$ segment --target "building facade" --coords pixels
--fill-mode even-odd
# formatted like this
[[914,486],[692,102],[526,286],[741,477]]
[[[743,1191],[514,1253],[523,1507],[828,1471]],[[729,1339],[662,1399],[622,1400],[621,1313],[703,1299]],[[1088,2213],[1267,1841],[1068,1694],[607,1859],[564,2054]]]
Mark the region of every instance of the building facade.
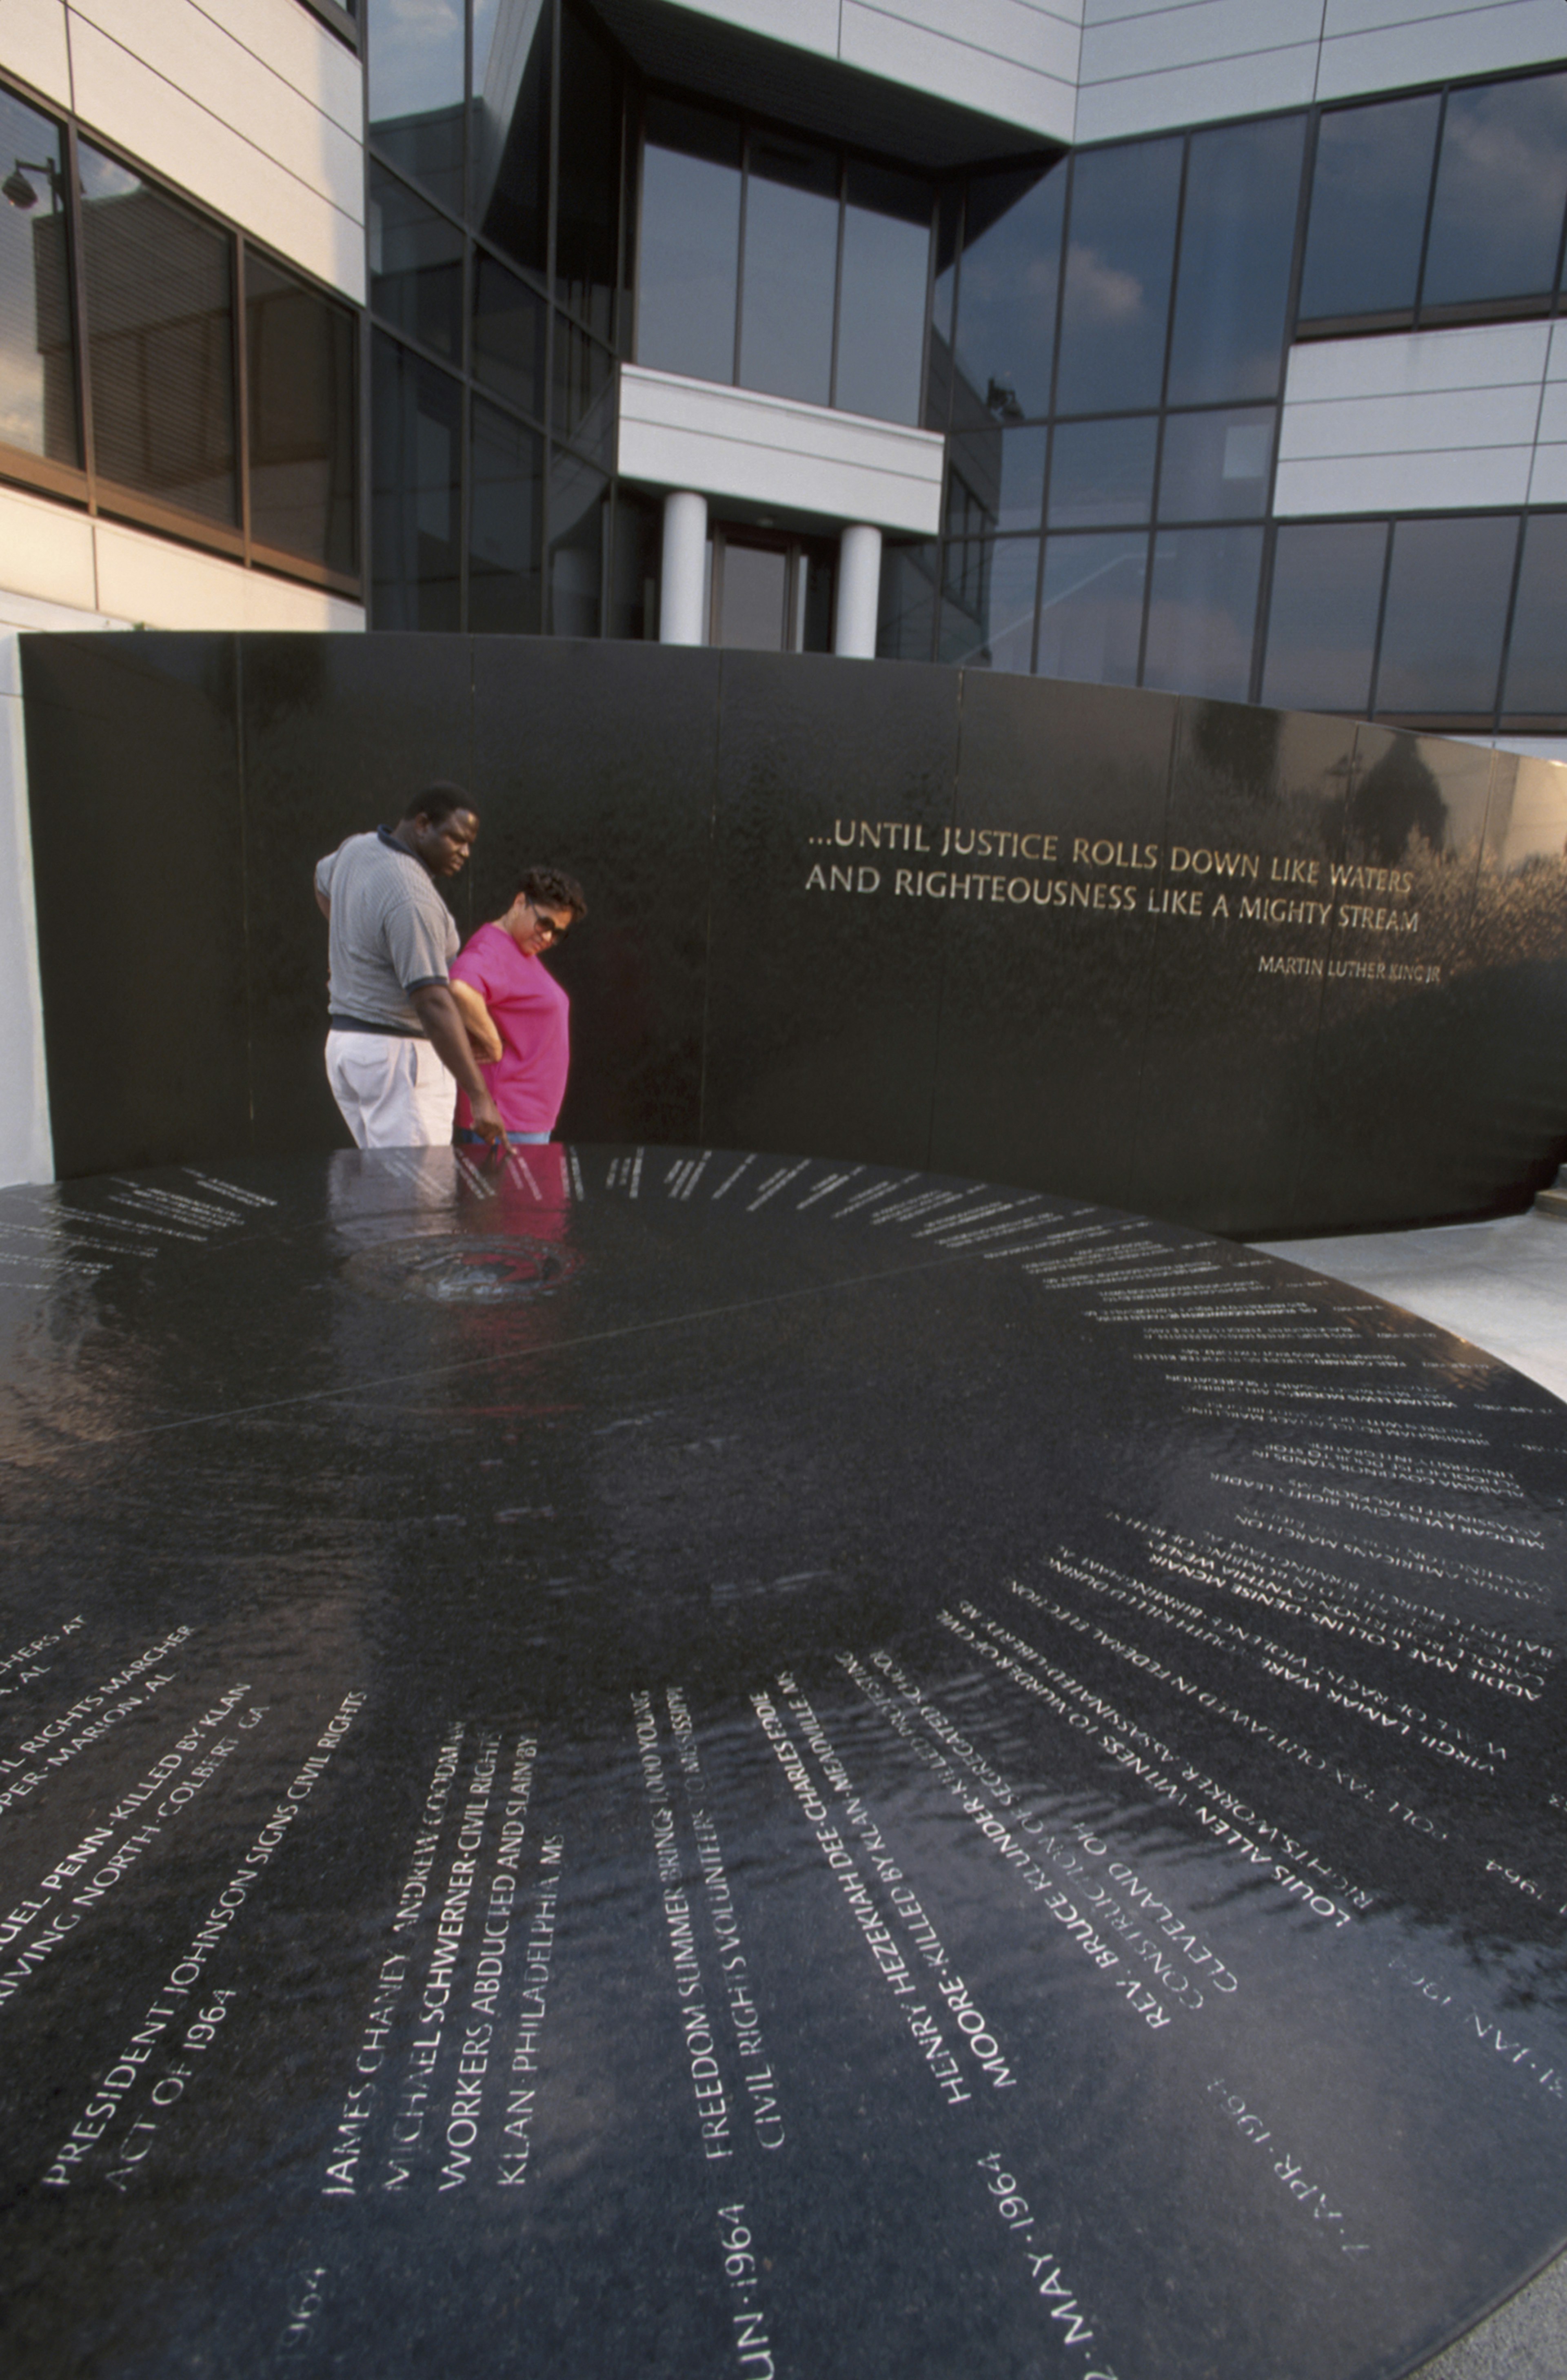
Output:
[[1567,330],[1558,328],[1567,200],[1567,21],[1557,0],[1415,1],[1056,0],[8,0],[0,35],[0,613],[6,624],[474,629],[872,652],[1338,710],[1567,751]]
[[[1567,10],[1537,0],[5,0],[0,37],[0,626],[480,631],[881,655],[1318,709],[1567,757]],[[30,898],[17,680],[6,663],[0,936],[27,993]],[[39,1068],[14,1035],[0,1059],[0,1108],[19,1114]],[[41,1164],[34,1120],[0,1176]]]

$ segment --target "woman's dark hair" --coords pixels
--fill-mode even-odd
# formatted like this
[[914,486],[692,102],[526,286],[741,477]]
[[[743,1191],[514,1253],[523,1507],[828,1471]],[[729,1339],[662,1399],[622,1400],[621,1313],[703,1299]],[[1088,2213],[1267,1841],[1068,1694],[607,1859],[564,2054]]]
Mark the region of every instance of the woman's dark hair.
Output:
[[569,909],[574,921],[587,916],[587,903],[581,888],[575,879],[558,869],[548,867],[534,867],[524,871],[516,884],[516,893],[532,904],[553,909]]

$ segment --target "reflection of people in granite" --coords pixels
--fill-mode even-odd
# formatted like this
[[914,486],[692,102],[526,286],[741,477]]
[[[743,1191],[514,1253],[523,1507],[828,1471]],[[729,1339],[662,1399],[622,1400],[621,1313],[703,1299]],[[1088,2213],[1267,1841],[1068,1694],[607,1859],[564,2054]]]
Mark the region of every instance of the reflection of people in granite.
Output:
[[455,1076],[465,1096],[465,1115],[475,1139],[499,1141],[503,1122],[475,1062],[447,974],[458,946],[457,929],[434,881],[461,872],[478,832],[479,820],[461,787],[436,783],[420,794],[395,828],[350,837],[316,867],[315,895],[330,929],[329,1030],[325,1062],[333,1093],[358,1148],[383,1148],[450,1142]]
[[[551,867],[526,870],[505,914],[477,930],[452,965],[452,990],[511,1143],[547,1143],[564,1100],[569,1063],[569,997],[541,961],[544,951],[557,947],[575,920],[586,916],[587,905],[578,883]],[[458,1094],[456,1138],[461,1142],[479,1138],[467,1092]]]

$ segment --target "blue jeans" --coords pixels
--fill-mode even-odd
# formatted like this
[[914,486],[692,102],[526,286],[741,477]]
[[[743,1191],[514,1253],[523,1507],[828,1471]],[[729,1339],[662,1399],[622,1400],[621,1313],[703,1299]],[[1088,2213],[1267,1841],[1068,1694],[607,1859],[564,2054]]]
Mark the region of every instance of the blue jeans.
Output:
[[[508,1132],[506,1135],[507,1143],[513,1145],[523,1144],[527,1145],[548,1144],[551,1135],[546,1131],[535,1132]],[[456,1127],[456,1139],[459,1145],[482,1145],[483,1135],[467,1127]]]

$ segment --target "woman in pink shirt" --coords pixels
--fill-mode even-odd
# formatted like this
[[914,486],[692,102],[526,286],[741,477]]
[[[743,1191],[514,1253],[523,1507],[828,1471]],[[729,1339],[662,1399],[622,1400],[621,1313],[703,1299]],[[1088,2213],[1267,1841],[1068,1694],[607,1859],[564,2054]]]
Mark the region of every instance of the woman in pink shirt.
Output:
[[[553,868],[533,868],[523,874],[509,909],[500,918],[479,929],[451,965],[451,983],[469,1039],[511,1142],[547,1143],[564,1099],[569,1065],[568,996],[541,962],[541,953],[556,946],[588,905],[575,880]],[[478,1142],[467,1095],[458,1092],[456,1136],[458,1142]]]

